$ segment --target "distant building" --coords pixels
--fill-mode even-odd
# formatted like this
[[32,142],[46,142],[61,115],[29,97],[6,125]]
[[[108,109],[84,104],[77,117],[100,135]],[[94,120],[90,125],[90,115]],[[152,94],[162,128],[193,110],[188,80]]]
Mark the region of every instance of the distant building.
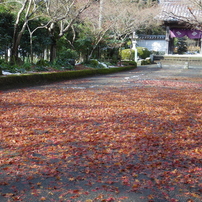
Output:
[[[166,37],[165,39],[167,43],[166,47],[166,54],[172,54],[173,52],[174,42],[173,38],[180,38],[186,36],[191,39],[198,40],[201,47],[202,41],[202,31],[198,26],[198,29],[196,24],[195,23],[197,18],[202,18],[202,12],[199,8],[198,10],[190,5],[185,4],[185,1],[181,0],[159,0],[160,12],[157,16],[157,17],[162,23],[166,28]],[[202,47],[200,53],[202,54]]]
[[165,40],[166,36],[164,35],[139,35],[138,37],[137,46],[141,47],[145,47],[146,48],[150,51],[152,51],[156,53],[161,55],[164,54],[165,54],[166,50],[166,42]]
[[166,35],[139,35],[138,38],[137,42],[137,46],[142,47],[148,48],[151,51],[156,51],[162,54],[162,53],[169,54],[173,54],[174,46],[174,38],[178,38],[186,36],[199,42],[201,48],[200,53],[201,55],[202,53],[202,30],[199,29],[201,28],[193,27],[191,26],[192,22],[188,25],[186,22],[187,19],[190,22],[194,21],[194,17],[200,17],[202,20],[202,11],[194,8],[190,8],[189,5],[185,4],[184,5],[185,1],[181,0],[159,0],[159,14],[155,17],[165,26],[166,30]]

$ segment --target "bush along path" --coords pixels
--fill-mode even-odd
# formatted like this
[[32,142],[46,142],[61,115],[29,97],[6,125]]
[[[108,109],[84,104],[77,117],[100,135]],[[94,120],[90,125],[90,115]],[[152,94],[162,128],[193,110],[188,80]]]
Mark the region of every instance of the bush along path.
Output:
[[0,76],[0,90],[4,90],[7,89],[24,87],[29,86],[39,85],[56,82],[59,81],[68,80],[86,77],[105,74],[109,74],[123,71],[127,71],[133,69],[137,67],[136,63],[135,65],[124,66],[120,67],[110,68],[104,68],[96,69],[96,68],[77,70],[68,71],[50,72],[43,72],[26,74],[10,75]]
[[[0,147],[0,202],[21,201],[49,201],[88,202],[105,201],[127,202],[131,201],[144,202],[198,202],[202,200],[202,132],[202,78],[187,78],[186,82],[181,80],[139,80],[131,81],[132,87],[123,84],[129,81],[125,78],[122,82],[123,85],[106,86],[90,88],[72,88],[67,86],[80,85],[81,80],[70,81],[34,88],[29,88],[10,91],[1,91],[0,98],[0,114],[1,118]],[[97,84],[102,81],[97,77]],[[83,83],[88,82],[87,78]]]

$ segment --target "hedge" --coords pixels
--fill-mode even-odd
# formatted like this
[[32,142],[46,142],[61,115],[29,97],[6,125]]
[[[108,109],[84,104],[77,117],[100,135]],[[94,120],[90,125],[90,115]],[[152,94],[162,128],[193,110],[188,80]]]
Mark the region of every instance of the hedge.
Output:
[[104,69],[96,69],[80,70],[72,71],[56,72],[36,73],[29,74],[13,75],[0,76],[0,89],[7,89],[19,87],[24,87],[28,86],[45,84],[54,82],[67,80],[80,78],[98,75],[114,73],[122,71],[125,71],[133,69],[137,67],[136,63],[135,65],[114,68]]

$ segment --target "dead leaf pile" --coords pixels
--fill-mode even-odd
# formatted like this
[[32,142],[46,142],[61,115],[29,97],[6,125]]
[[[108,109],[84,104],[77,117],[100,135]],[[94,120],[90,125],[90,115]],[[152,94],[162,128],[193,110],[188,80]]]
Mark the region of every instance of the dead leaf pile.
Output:
[[[147,81],[145,87],[127,88],[77,89],[48,88],[44,89],[27,89],[14,91],[0,92],[0,115],[1,119],[0,144],[0,201],[34,201],[33,198],[37,201],[130,201],[130,196],[137,194],[143,202],[148,201],[168,201],[172,202],[183,201],[202,201],[202,187],[202,93],[199,85],[185,88],[175,82],[178,88],[173,88],[175,83],[155,83],[150,81],[150,88]],[[164,88],[160,86],[167,86],[170,88]]]

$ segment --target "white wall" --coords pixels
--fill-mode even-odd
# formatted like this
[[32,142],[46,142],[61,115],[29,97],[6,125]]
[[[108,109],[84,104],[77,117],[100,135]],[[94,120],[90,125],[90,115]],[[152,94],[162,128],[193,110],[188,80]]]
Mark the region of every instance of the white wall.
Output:
[[137,42],[137,46],[140,47],[144,47],[148,49],[150,51],[156,51],[165,52],[166,50],[166,41],[164,40],[140,40]]

